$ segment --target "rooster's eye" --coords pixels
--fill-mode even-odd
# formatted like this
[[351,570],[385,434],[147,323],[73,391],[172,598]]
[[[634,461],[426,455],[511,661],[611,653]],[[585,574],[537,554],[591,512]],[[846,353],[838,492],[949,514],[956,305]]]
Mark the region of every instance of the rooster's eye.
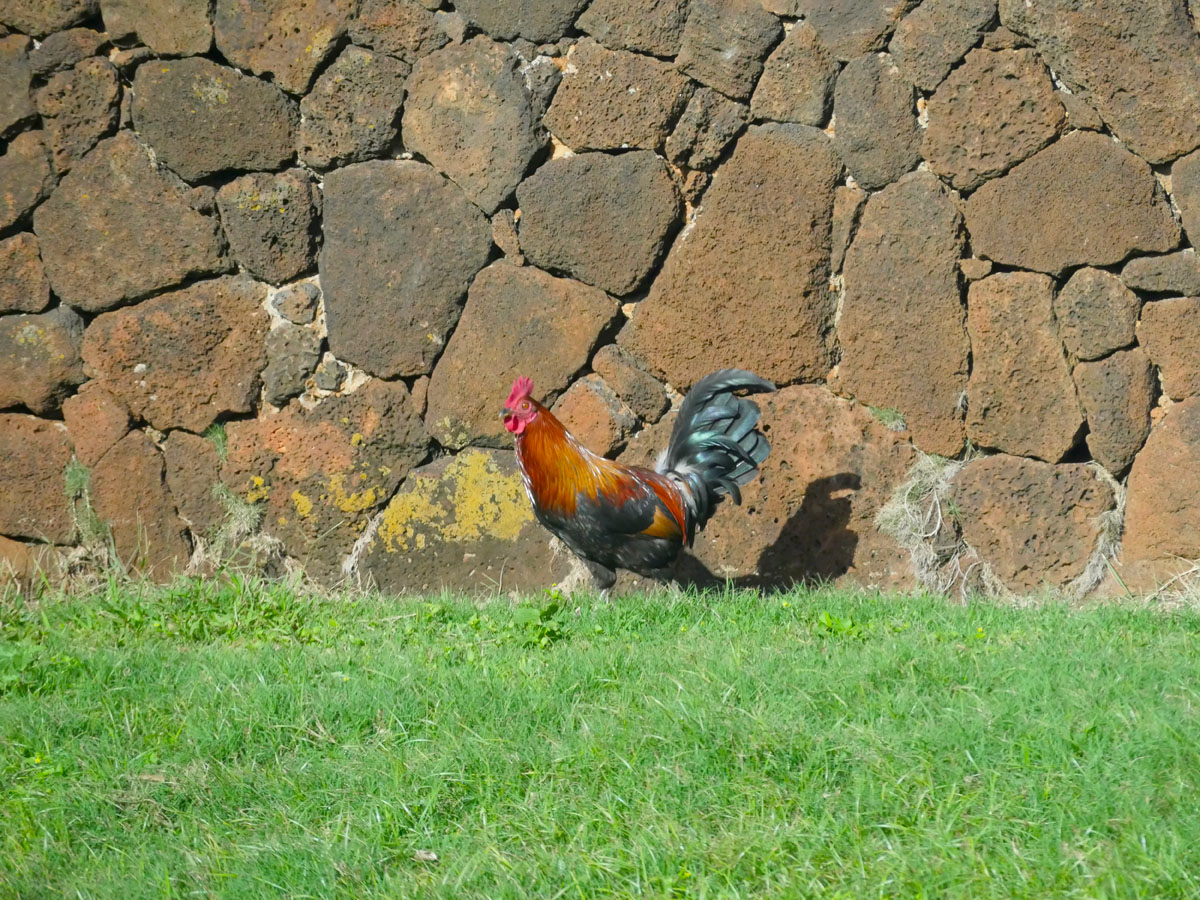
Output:
[[521,406],[521,410],[526,411],[530,408],[530,404],[528,400],[523,400]]

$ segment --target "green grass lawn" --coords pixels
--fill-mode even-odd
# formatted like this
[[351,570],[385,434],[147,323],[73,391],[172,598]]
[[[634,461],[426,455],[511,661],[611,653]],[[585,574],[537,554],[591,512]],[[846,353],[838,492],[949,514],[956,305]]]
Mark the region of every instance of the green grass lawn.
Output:
[[739,592],[678,597],[624,597],[574,610],[436,600],[317,598],[280,586],[186,582],[166,590],[115,585],[96,596],[0,605],[0,897],[138,898],[871,897],[1200,897],[1200,613],[1117,606],[957,607],[937,598],[820,591],[768,596]]

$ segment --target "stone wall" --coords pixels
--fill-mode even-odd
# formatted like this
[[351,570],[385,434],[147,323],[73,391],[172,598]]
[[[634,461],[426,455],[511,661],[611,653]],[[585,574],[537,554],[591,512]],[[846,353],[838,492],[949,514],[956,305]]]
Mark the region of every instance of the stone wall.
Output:
[[825,577],[872,585],[1087,590],[1154,587],[1200,558],[1200,264],[1191,245],[1200,233],[1200,37],[1184,1],[1062,0],[355,0],[6,0],[0,11],[0,551],[16,571],[61,573],[115,561],[158,577],[231,563],[304,570],[318,582],[368,578],[388,589],[541,588],[567,571],[530,514],[498,410],[514,375],[524,373],[585,444],[627,460],[649,462],[663,446],[679,395],[708,370],[736,364],[776,380],[782,389],[762,402],[773,453],[739,509],[722,509],[679,570],[684,579],[773,585]]

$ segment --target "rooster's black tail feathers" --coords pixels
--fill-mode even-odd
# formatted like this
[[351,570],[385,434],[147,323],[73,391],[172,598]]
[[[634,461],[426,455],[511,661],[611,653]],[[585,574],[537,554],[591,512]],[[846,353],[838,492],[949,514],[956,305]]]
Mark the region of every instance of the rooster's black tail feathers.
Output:
[[774,384],[745,370],[725,369],[708,375],[695,384],[684,398],[674,425],[669,445],[658,467],[660,472],[673,476],[680,482],[689,498],[695,527],[689,530],[689,539],[711,516],[724,493],[740,504],[740,486],[752,480],[770,450],[768,440],[756,427],[761,413],[757,404],[736,392],[752,394],[776,390]]

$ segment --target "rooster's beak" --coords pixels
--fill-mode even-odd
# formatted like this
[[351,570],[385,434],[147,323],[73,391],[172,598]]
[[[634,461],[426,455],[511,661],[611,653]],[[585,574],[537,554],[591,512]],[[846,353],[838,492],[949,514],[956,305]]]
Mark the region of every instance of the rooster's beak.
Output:
[[508,417],[508,416],[512,415],[512,411],[505,406],[500,413],[500,417],[503,419]]

